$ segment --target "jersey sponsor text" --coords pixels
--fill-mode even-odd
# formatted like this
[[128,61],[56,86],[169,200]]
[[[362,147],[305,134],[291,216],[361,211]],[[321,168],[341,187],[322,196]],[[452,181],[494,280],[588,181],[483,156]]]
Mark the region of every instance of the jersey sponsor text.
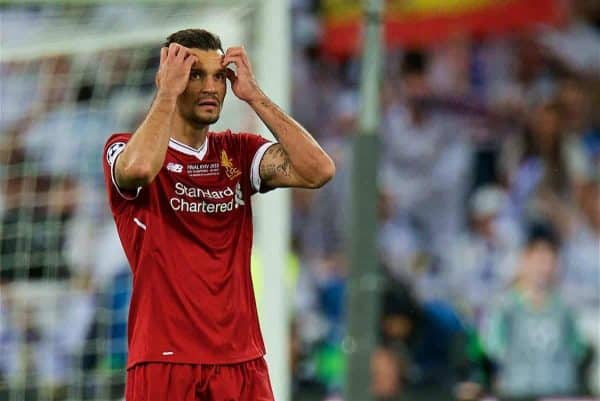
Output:
[[[169,202],[172,209],[179,212],[204,213],[212,214],[213,213],[223,213],[231,211],[245,205],[243,195],[239,181],[236,185],[234,190],[230,185],[220,190],[212,190],[188,186],[178,181],[175,185],[175,193],[179,197],[172,197]],[[205,201],[207,198],[214,202]],[[194,199],[203,199],[198,201]],[[228,199],[227,201],[220,201]],[[193,198],[193,200],[188,199]]]

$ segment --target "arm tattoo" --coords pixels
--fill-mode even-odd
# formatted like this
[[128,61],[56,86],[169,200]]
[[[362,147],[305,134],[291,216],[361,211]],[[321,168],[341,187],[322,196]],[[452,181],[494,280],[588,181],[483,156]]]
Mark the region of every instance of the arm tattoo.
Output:
[[[261,101],[261,105],[266,108],[272,110],[278,118],[279,120],[283,121],[290,120],[286,113],[281,110],[276,104],[269,100]],[[265,122],[265,124],[274,137],[279,141],[279,135],[276,131],[272,126]],[[283,130],[287,129],[282,127]]]
[[260,174],[265,179],[270,179],[279,176],[285,177],[287,178],[291,176],[292,172],[290,160],[287,153],[279,143],[270,147],[264,157],[260,167],[261,169]]

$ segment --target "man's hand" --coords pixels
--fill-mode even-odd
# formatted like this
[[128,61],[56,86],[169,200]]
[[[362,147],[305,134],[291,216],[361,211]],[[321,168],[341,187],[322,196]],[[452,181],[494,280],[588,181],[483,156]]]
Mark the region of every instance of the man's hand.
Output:
[[[282,110],[265,95],[257,84],[247,53],[243,47],[233,47],[228,49],[222,59],[222,65],[226,70],[234,94],[240,99],[246,101],[271,132],[279,143],[269,147],[260,161],[259,172],[265,186],[270,188],[287,187],[319,188],[332,178],[335,173],[335,165],[331,159],[308,132],[290,116]],[[236,68],[235,72],[227,67],[232,62]]]
[[158,89],[156,97],[145,119],[135,132],[116,161],[114,169],[116,182],[120,189],[135,190],[152,182],[161,169],[163,165],[172,129],[172,124],[176,110],[176,102],[179,95],[184,92],[188,84],[191,67],[196,62],[196,58],[186,47],[173,43],[168,47],[162,47],[160,54],[160,64],[155,80]]
[[236,67],[237,73],[231,69],[227,68],[227,76],[231,83],[231,86],[234,93],[238,98],[247,102],[251,102],[263,98],[264,94],[260,89],[256,81],[247,53],[243,47],[232,47],[227,49],[222,61],[223,66],[226,67],[231,63],[234,63]]
[[158,94],[175,98],[185,91],[187,86],[192,65],[196,62],[196,57],[190,53],[186,47],[172,42],[169,47],[162,47],[160,54],[160,62],[159,69],[156,76],[156,83],[158,90]]

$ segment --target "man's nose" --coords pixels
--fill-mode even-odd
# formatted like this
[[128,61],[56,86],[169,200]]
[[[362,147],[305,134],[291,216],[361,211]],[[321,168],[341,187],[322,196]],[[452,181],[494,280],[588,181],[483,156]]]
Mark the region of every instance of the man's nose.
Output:
[[216,79],[212,78],[213,77],[209,77],[204,80],[203,91],[203,92],[208,93],[216,93],[217,91],[217,84]]

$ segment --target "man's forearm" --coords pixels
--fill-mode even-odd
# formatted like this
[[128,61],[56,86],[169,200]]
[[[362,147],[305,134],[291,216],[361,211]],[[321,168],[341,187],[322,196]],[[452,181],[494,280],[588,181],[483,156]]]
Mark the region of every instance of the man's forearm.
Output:
[[172,123],[176,107],[176,98],[163,96],[159,93],[156,97],[145,119],[131,138],[122,154],[118,159],[116,171],[119,184],[125,188],[133,188],[147,184],[153,180],[163,165],[169,141]]
[[297,122],[290,116],[282,110],[264,94],[257,99],[248,102],[253,109],[282,146],[296,172],[302,177],[309,182],[327,180],[333,175],[334,165],[331,159],[312,136]]

